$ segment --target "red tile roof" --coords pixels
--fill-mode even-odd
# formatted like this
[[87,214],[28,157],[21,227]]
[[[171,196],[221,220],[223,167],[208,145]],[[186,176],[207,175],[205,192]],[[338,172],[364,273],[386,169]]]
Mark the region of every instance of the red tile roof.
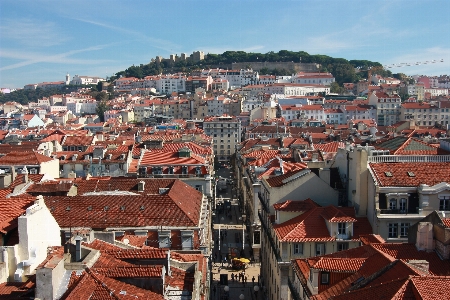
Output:
[[450,218],[443,218],[442,220],[444,225],[448,228],[450,228]]
[[326,220],[328,220],[328,222],[356,222],[356,219],[351,216],[355,216],[355,212],[353,207],[340,207],[338,208],[334,206],[328,206],[324,208],[323,209],[321,216]]
[[448,182],[450,175],[450,162],[440,162],[436,163],[432,162],[427,163],[423,162],[416,162],[418,163],[409,162],[407,163],[370,163],[369,166],[373,173],[376,181],[381,186],[403,186],[416,187],[423,183],[432,186],[444,182]]
[[23,152],[15,151],[9,153],[2,157],[0,157],[0,165],[9,165],[7,166],[16,165],[39,165],[42,163],[54,160],[53,158],[34,152]]
[[288,172],[284,174],[277,176],[270,177],[265,179],[267,183],[270,187],[280,187],[287,183],[286,180],[292,177],[293,178],[299,173],[303,171],[309,171],[307,170],[298,169],[291,172]]
[[342,258],[336,258],[322,257],[317,260],[311,260],[310,267],[324,271],[329,271],[350,272],[348,271],[354,272],[358,271],[366,261],[366,258],[348,258],[350,259]]
[[335,209],[331,206],[325,207],[315,207],[281,224],[273,224],[274,231],[281,242],[300,242],[323,241],[332,241],[336,240],[336,237],[330,233],[324,219],[331,218],[333,221],[333,218],[342,219],[342,222],[358,222],[354,217],[354,209],[351,215],[351,208],[341,210],[341,207]]
[[383,243],[386,241],[379,235],[373,234],[370,234],[366,235],[360,235],[360,239],[363,245],[367,245],[373,243]]
[[95,271],[87,269],[76,282],[77,282],[75,287],[70,288],[62,298],[66,300],[79,299],[104,300],[105,299],[134,299],[138,298],[141,299],[156,300],[156,299],[160,300],[164,299],[164,296],[151,291],[136,287],[136,286],[119,281],[105,276]]
[[0,232],[5,233],[17,227],[17,218],[23,214],[29,206],[34,205],[35,197],[24,195],[25,196],[13,197],[8,198],[2,197],[0,199]]
[[94,142],[95,136],[66,136],[66,138],[64,140],[62,145],[65,146],[83,146],[92,145]]
[[146,245],[145,244],[147,239],[147,236],[139,236],[128,234],[123,234],[125,235],[116,238],[116,240],[120,241],[127,244],[141,248]]
[[[297,260],[292,264],[300,280],[305,286],[308,279],[311,268],[332,273],[348,272],[353,274],[347,277],[332,275],[335,281],[329,288],[319,287],[319,293],[313,296],[312,299],[372,299],[374,294],[379,299],[416,299],[414,295],[418,296],[418,299],[444,299],[450,285],[450,277],[434,276],[438,270],[440,275],[447,275],[450,271],[450,263],[446,260],[442,260],[433,252],[418,251],[413,244],[371,244],[318,257]],[[412,260],[425,260],[429,262],[431,276],[425,271],[408,262]],[[428,294],[433,296],[427,298]],[[429,291],[426,286],[430,287]]]
[[314,208],[315,207],[320,207],[320,205],[319,205],[312,200],[308,198],[308,199],[301,201],[295,201],[289,200],[282,202],[274,204],[273,206],[276,211],[291,211],[295,212],[306,211]]
[[32,296],[32,291],[28,289],[26,289],[20,288],[23,286],[23,282],[6,282],[0,284],[0,299],[3,300],[13,300],[17,299],[18,300],[22,299],[31,298]]

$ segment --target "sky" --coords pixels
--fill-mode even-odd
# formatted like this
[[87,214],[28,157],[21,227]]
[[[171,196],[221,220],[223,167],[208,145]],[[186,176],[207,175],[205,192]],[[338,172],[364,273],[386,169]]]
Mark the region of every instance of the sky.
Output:
[[[409,67],[398,67],[389,69],[394,73],[433,75],[450,74],[450,0],[391,0],[387,1],[337,0],[269,0],[226,0],[172,0],[154,1],[92,0],[86,1],[0,0],[0,88],[22,88],[27,84],[44,82],[63,81],[66,74],[104,77],[111,76],[133,65],[146,64],[158,55],[168,59],[170,54],[191,53],[195,51],[218,54],[228,51],[241,51],[263,53],[282,50],[299,51],[348,59],[361,59],[379,62],[384,65],[411,63]],[[443,62],[416,65],[416,63],[442,59]]]

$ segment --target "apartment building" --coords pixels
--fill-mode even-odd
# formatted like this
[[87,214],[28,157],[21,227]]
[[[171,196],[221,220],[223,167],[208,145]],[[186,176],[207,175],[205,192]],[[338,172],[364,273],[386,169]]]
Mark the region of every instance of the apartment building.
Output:
[[233,116],[227,116],[223,115],[218,117],[208,117],[204,119],[203,128],[206,135],[212,137],[213,141],[214,153],[218,161],[229,161],[231,157],[235,152],[236,146],[240,143],[241,139],[241,125],[239,119]]
[[377,119],[377,124],[381,126],[388,126],[397,123],[400,119],[400,114],[401,100],[400,96],[396,95],[389,95],[382,92],[378,92],[374,91],[368,97],[369,101],[369,105],[375,106],[376,110]]
[[450,103],[447,101],[438,101],[433,103],[419,102],[406,102],[401,104],[400,109],[400,120],[414,120],[416,125],[423,126],[434,126],[435,124],[448,125],[450,116]]
[[316,84],[330,86],[335,80],[334,76],[330,73],[322,73],[312,72],[310,73],[300,72],[293,76],[291,80],[292,83],[303,84]]

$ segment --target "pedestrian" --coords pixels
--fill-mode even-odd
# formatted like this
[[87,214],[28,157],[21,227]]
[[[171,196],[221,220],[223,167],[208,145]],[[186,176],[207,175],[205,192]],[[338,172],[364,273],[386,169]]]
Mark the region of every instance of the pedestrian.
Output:
[[252,285],[254,285],[255,281],[255,277],[253,275],[252,280]]
[[246,277],[244,277],[243,280],[243,285],[245,288],[246,284]]
[[232,281],[234,282],[234,273],[232,273],[231,276]]

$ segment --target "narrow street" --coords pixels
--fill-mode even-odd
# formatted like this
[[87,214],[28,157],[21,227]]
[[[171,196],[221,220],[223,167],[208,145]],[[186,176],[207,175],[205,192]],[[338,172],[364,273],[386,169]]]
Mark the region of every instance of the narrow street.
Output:
[[[260,299],[259,286],[259,277],[260,265],[251,261],[251,250],[250,240],[247,234],[238,200],[236,198],[236,193],[234,189],[233,175],[231,169],[227,168],[221,168],[216,170],[216,175],[230,181],[227,185],[226,190],[216,191],[216,200],[213,218],[214,246],[212,253],[213,258],[212,275],[211,299],[217,300],[228,299]],[[231,262],[233,258],[247,258],[250,262],[247,264],[245,269],[238,269],[233,267]]]

